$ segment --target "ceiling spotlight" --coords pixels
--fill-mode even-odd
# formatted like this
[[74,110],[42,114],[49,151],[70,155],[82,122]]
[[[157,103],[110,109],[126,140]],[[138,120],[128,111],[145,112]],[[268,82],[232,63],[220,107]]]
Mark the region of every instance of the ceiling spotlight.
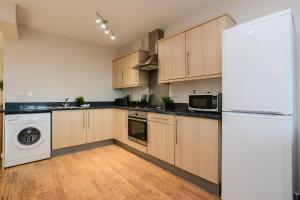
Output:
[[110,31],[106,29],[104,32],[106,33],[104,34],[109,34]]
[[110,39],[111,37],[111,40],[115,40],[116,39],[115,35],[111,35]]
[[96,20],[96,24],[97,22],[98,24],[102,21],[101,20],[100,16],[97,16]]
[[108,21],[107,20],[103,20],[101,26],[102,29],[105,29],[107,26]]

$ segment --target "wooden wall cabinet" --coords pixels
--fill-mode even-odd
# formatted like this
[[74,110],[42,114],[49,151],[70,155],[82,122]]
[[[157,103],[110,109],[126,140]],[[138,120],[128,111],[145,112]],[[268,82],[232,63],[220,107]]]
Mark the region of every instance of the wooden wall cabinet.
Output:
[[159,58],[159,67],[158,80],[160,81],[177,80],[175,79],[185,78],[185,67],[184,69],[185,63],[185,33],[181,33],[169,39],[159,42],[158,46],[159,52],[158,56]]
[[89,143],[106,140],[111,139],[113,139],[113,110],[111,109],[88,109],[87,112],[87,143]]
[[54,150],[77,145],[84,144],[87,142],[86,133],[86,110],[70,110],[66,111],[53,111],[52,114],[52,149]]
[[176,118],[176,125],[175,148],[175,166],[185,170],[189,172],[212,182],[216,184],[220,184],[220,172],[219,174],[220,166],[220,151],[219,147],[220,147],[219,121],[210,119],[197,118],[178,116]]
[[174,124],[175,120],[175,116],[167,115],[163,115],[159,114],[149,113],[148,118],[149,116],[148,125],[148,144],[147,149],[149,154],[153,156],[170,164],[174,165],[175,163],[175,159],[174,155],[175,151],[174,147],[175,139],[175,128]]
[[159,83],[166,83],[202,79],[222,77],[222,31],[233,26],[235,22],[228,15],[224,15],[215,19],[211,20],[193,28],[188,29],[182,33],[176,35],[159,41],[158,49],[159,57]]
[[133,69],[132,68],[145,59],[148,55],[148,53],[144,51],[140,50],[134,52],[120,58],[115,59],[113,62],[113,87],[116,89],[132,87],[143,86],[148,84],[148,73],[145,71],[141,71]]

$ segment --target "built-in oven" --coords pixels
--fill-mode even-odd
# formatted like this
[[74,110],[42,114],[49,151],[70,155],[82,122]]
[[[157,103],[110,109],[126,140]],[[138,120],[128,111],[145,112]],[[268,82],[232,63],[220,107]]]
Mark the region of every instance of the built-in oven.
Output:
[[133,111],[129,111],[128,114],[128,139],[134,142],[138,143],[142,145],[147,146],[147,112]]
[[222,100],[222,94],[220,93],[208,93],[204,94],[197,94],[189,95],[189,110],[196,111],[215,112],[221,112]]

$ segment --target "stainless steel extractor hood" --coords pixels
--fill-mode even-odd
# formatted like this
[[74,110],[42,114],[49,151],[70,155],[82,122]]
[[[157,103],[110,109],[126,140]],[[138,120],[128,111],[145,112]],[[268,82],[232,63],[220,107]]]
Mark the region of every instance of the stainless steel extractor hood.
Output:
[[163,38],[164,36],[164,31],[159,29],[155,29],[155,30],[149,33],[149,56],[143,61],[137,65],[132,68],[135,69],[145,71],[155,70],[158,69],[158,40]]

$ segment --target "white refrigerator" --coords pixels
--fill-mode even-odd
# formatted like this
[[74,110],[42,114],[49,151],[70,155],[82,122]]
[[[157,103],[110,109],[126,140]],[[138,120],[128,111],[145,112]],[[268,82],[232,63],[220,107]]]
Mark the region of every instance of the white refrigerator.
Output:
[[222,135],[222,200],[292,200],[293,174],[293,145],[295,134],[294,122],[295,118],[294,106],[295,86],[294,80],[295,54],[295,30],[291,10],[287,10],[234,27],[225,31],[222,36],[223,90]]

